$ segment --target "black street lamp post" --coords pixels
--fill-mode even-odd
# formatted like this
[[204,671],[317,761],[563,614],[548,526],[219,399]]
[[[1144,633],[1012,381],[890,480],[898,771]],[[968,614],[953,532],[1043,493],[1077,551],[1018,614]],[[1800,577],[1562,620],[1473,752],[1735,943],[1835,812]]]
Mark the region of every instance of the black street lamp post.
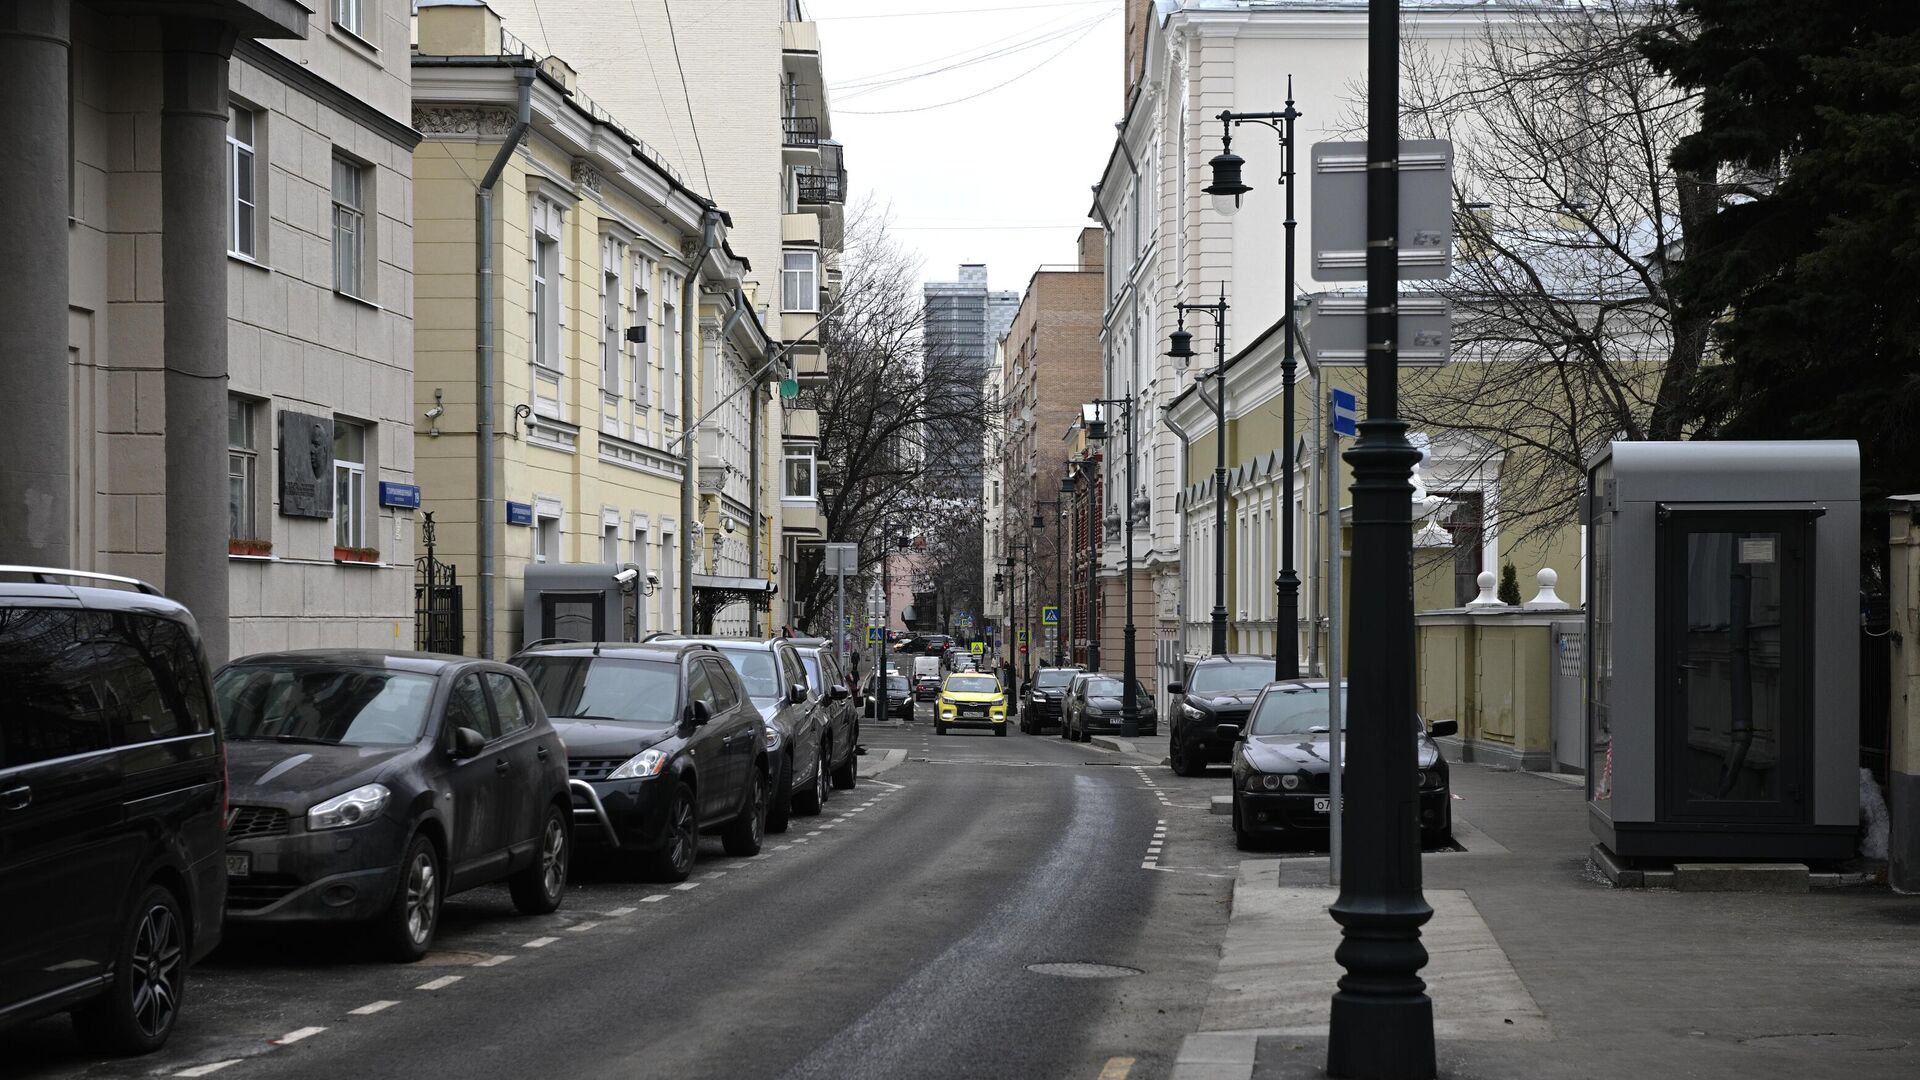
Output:
[[1326,1071],[1330,1076],[1363,1080],[1429,1080],[1437,1073],[1431,1003],[1419,974],[1427,959],[1419,929],[1433,914],[1423,895],[1417,821],[1417,751],[1408,729],[1414,718],[1410,479],[1419,455],[1406,438],[1407,424],[1397,416],[1399,1],[1372,0],[1369,11],[1366,223],[1367,418],[1359,424],[1359,441],[1343,455],[1352,469],[1354,594],[1349,635],[1369,647],[1353,651],[1349,675],[1347,796],[1343,827],[1341,892],[1329,911],[1343,931],[1335,959],[1345,970],[1331,1004]]
[[1277,679],[1299,678],[1299,578],[1294,562],[1293,482],[1295,469],[1294,392],[1296,367],[1295,270],[1295,122],[1302,114],[1295,108],[1290,76],[1285,108],[1277,112],[1220,112],[1217,117],[1223,124],[1223,152],[1211,160],[1213,182],[1205,189],[1221,213],[1231,215],[1239,208],[1243,196],[1251,190],[1240,177],[1245,160],[1231,151],[1231,129],[1241,123],[1256,123],[1276,131],[1284,151],[1280,183],[1285,189],[1284,298],[1285,310],[1283,367],[1283,461],[1282,565],[1275,582],[1277,603],[1275,673]]
[[[1053,564],[1053,579],[1050,592],[1055,601],[1056,617],[1054,662],[1057,667],[1060,663],[1059,651],[1063,628],[1058,625],[1058,614],[1065,606],[1061,604],[1062,564],[1062,543],[1064,526],[1057,521],[1054,531],[1055,548]],[[1057,519],[1064,515],[1065,499],[1053,500],[1035,500],[1036,511],[1032,521],[1032,528],[1036,531],[1045,531],[1045,515],[1039,512],[1040,508],[1046,508],[1052,511]],[[1071,490],[1067,479],[1063,477],[1063,495]]]
[[1211,304],[1176,303],[1180,326],[1170,337],[1169,355],[1184,362],[1193,358],[1192,335],[1184,327],[1184,315],[1191,310],[1212,317],[1216,326],[1215,345],[1216,365],[1212,374],[1218,380],[1214,404],[1216,455],[1215,478],[1214,601],[1211,613],[1210,652],[1220,657],[1227,653],[1228,612],[1225,598],[1226,486],[1227,468],[1224,402],[1226,316],[1229,309],[1222,285],[1219,301]]
[[1133,421],[1134,406],[1131,398],[1096,399],[1082,408],[1088,439],[1103,440],[1109,436],[1106,421],[1099,415],[1102,406],[1116,405],[1121,407],[1121,416],[1127,430],[1125,474],[1124,543],[1126,548],[1124,561],[1125,619],[1123,626],[1123,660],[1122,733],[1128,739],[1138,738],[1136,627],[1134,620],[1134,522],[1137,515],[1134,499],[1136,489],[1135,470],[1135,425]]

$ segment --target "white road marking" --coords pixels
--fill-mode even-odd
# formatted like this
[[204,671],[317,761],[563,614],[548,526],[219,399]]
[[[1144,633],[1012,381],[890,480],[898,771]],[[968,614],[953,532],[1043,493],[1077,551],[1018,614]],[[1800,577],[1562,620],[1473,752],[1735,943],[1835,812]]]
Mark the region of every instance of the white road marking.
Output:
[[620,917],[634,913],[637,909],[630,906],[623,906],[609,910],[606,914],[609,917]]
[[574,925],[568,928],[569,932],[584,932],[595,928],[600,924],[596,922],[586,922]]
[[1157,863],[1153,861],[1144,861],[1141,865],[1143,869],[1157,869]]
[[522,944],[524,948],[543,948],[559,940],[557,937],[547,936],[533,939]]
[[889,792],[884,792],[880,795],[888,794],[898,790],[905,786],[875,779],[868,779],[868,783],[883,787],[890,789]]
[[810,838],[804,837],[794,839],[793,843],[798,844],[810,843]]
[[726,875],[726,871],[722,870],[714,870],[706,872],[701,875],[704,878],[715,878]]
[[679,891],[687,891],[699,887],[700,882],[688,881],[672,886],[673,889]]
[[790,843],[778,845],[772,850],[777,851],[787,850],[794,846]]
[[287,1034],[278,1039],[272,1041],[277,1045],[286,1046],[326,1031],[325,1027],[303,1027]]
[[819,832],[837,827],[838,822],[830,822],[820,827]]
[[462,976],[454,975],[447,975],[417,986],[416,990],[433,991],[448,987],[461,980]]
[[662,901],[668,898],[666,893],[652,895],[642,898],[642,903],[649,903]]
[[400,1003],[390,1000],[381,1000],[349,1011],[348,1015],[357,1015],[362,1016],[373,1015]]
[[480,967],[493,967],[498,966],[512,959],[512,955],[493,955],[484,960],[478,962],[473,966]]
[[175,1077],[203,1077],[232,1065],[239,1063],[243,1059],[230,1059],[228,1060],[197,1066],[174,1073]]

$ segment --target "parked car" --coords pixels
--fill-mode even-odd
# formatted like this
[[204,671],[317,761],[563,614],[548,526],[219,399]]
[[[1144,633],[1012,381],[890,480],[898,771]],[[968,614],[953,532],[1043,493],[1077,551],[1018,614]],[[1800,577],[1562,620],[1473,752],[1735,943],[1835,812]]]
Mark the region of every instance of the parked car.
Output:
[[[1260,838],[1297,836],[1324,847],[1328,839],[1330,794],[1328,681],[1271,682],[1258,696],[1245,731],[1237,733],[1233,755],[1232,822],[1237,845],[1245,851]],[[1423,847],[1438,847],[1452,840],[1450,769],[1432,737],[1456,734],[1456,721],[1436,721],[1430,730],[1415,716],[1412,734],[1417,743],[1419,776],[1418,809]]]
[[936,699],[935,734],[945,735],[952,727],[978,727],[991,729],[996,736],[1005,736],[1007,724],[1007,698],[997,677],[987,674],[970,673],[949,675]]
[[917,700],[932,700],[939,695],[942,677],[942,662],[938,655],[926,654],[916,656],[913,662],[915,695]]
[[223,749],[202,645],[188,610],[135,579],[56,569],[3,567],[0,575],[0,763],[0,1028],[67,1010],[86,1044],[113,1053],[149,1053],[168,1041],[184,1004],[188,969],[220,942],[226,882],[221,836],[226,797]]
[[905,721],[913,721],[915,714],[915,698],[908,678],[890,669],[884,681],[884,690],[877,690],[870,679],[865,690],[869,703],[877,694],[884,694],[884,700],[881,704],[886,714]]
[[[1094,732],[1119,733],[1124,732],[1124,681],[1120,676],[1095,672],[1073,677],[1063,698],[1062,717],[1063,735],[1071,741],[1087,742]],[[1153,698],[1144,685],[1135,680],[1136,731],[1143,737],[1157,735],[1158,721]]]
[[227,823],[227,919],[234,924],[370,923],[382,950],[397,961],[417,961],[432,945],[444,897],[484,884],[505,880],[517,909],[530,915],[555,911],[563,901],[571,853],[571,810],[566,777],[566,750],[522,671],[504,664],[439,654],[342,649],[278,652],[243,657],[220,670],[214,685],[228,747],[233,802]]
[[812,689],[822,704],[827,720],[827,764],[833,788],[841,790],[853,789],[857,781],[859,731],[859,711],[849,688],[847,678],[830,645],[822,639],[792,639]]
[[1062,724],[1065,693],[1074,675],[1084,670],[1077,667],[1044,667],[1037,669],[1024,694],[1020,705],[1019,726],[1022,731],[1029,734],[1041,734],[1050,729],[1059,729]]
[[770,790],[765,723],[736,670],[711,645],[655,643],[543,645],[522,651],[511,662],[524,670],[564,743],[575,835],[581,848],[637,858],[649,878],[683,882],[693,869],[702,833],[718,829],[728,854],[747,857],[761,850]]
[[766,724],[764,743],[771,766],[767,832],[785,833],[792,814],[813,815],[822,812],[832,787],[825,763],[833,756],[824,707],[812,690],[796,647],[786,638],[759,640],[713,637],[679,637],[662,634],[648,639],[653,642],[702,642],[713,646],[738,672]]
[[1184,681],[1168,684],[1170,732],[1169,765],[1180,776],[1200,776],[1211,763],[1231,761],[1235,744],[1227,727],[1242,728],[1255,699],[1274,674],[1274,661],[1269,657],[1231,655],[1202,658],[1191,666]]

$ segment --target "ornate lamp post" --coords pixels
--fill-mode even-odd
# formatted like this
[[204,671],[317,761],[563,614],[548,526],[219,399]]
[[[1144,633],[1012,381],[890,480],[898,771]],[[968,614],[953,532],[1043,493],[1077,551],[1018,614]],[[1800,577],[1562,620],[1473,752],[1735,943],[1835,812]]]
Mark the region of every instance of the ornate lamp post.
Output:
[[1225,598],[1226,490],[1227,467],[1224,404],[1225,357],[1225,324],[1229,305],[1225,299],[1223,284],[1218,302],[1210,304],[1177,303],[1179,326],[1171,335],[1168,355],[1185,363],[1193,357],[1192,335],[1184,326],[1185,313],[1191,311],[1209,315],[1216,324],[1215,347],[1216,365],[1212,375],[1218,380],[1214,406],[1216,426],[1214,569],[1214,604],[1211,611],[1210,652],[1216,656],[1226,655],[1228,615]]
[[1101,414],[1103,407],[1113,405],[1121,407],[1121,418],[1127,429],[1125,480],[1127,504],[1124,513],[1124,541],[1126,549],[1124,558],[1125,618],[1123,629],[1123,673],[1122,734],[1129,739],[1138,737],[1136,630],[1134,619],[1134,520],[1138,516],[1135,498],[1135,425],[1133,421],[1133,403],[1131,398],[1095,399],[1083,406],[1083,419],[1089,440],[1103,440],[1109,437],[1108,426]]
[[[1089,522],[1086,565],[1087,600],[1084,615],[1085,619],[1084,634],[1087,641],[1087,670],[1099,671],[1099,648],[1096,635],[1098,598],[1098,567],[1097,550],[1093,544],[1091,523],[1098,508],[1092,503],[1093,491],[1089,488]],[[1080,470],[1086,470],[1090,482],[1094,475],[1092,467],[1094,463],[1091,458],[1078,458],[1067,461],[1070,470],[1061,480],[1062,497],[1072,497],[1077,490],[1079,479],[1076,474]],[[1081,617],[1076,613],[1075,622]]]
[[1295,469],[1294,392],[1296,366],[1295,275],[1296,232],[1294,167],[1295,121],[1302,115],[1294,106],[1291,76],[1284,110],[1276,112],[1220,112],[1217,117],[1223,124],[1223,152],[1211,160],[1213,182],[1203,190],[1212,197],[1215,209],[1226,215],[1234,214],[1251,188],[1242,181],[1243,158],[1231,151],[1231,130],[1239,124],[1253,123],[1273,129],[1279,137],[1284,156],[1280,183],[1285,189],[1284,250],[1284,300],[1285,310],[1283,367],[1283,463],[1282,566],[1275,581],[1277,602],[1275,677],[1281,680],[1299,677],[1299,578],[1294,562],[1293,482]]

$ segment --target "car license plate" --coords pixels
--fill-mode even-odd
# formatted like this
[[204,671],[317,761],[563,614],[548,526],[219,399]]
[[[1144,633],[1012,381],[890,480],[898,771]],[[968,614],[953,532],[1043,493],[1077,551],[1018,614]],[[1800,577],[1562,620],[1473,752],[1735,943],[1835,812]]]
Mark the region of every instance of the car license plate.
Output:
[[225,856],[228,877],[243,878],[250,876],[251,868],[251,853],[229,853]]
[[1331,801],[1330,796],[1325,797],[1314,797],[1313,809],[1317,813],[1330,813]]

